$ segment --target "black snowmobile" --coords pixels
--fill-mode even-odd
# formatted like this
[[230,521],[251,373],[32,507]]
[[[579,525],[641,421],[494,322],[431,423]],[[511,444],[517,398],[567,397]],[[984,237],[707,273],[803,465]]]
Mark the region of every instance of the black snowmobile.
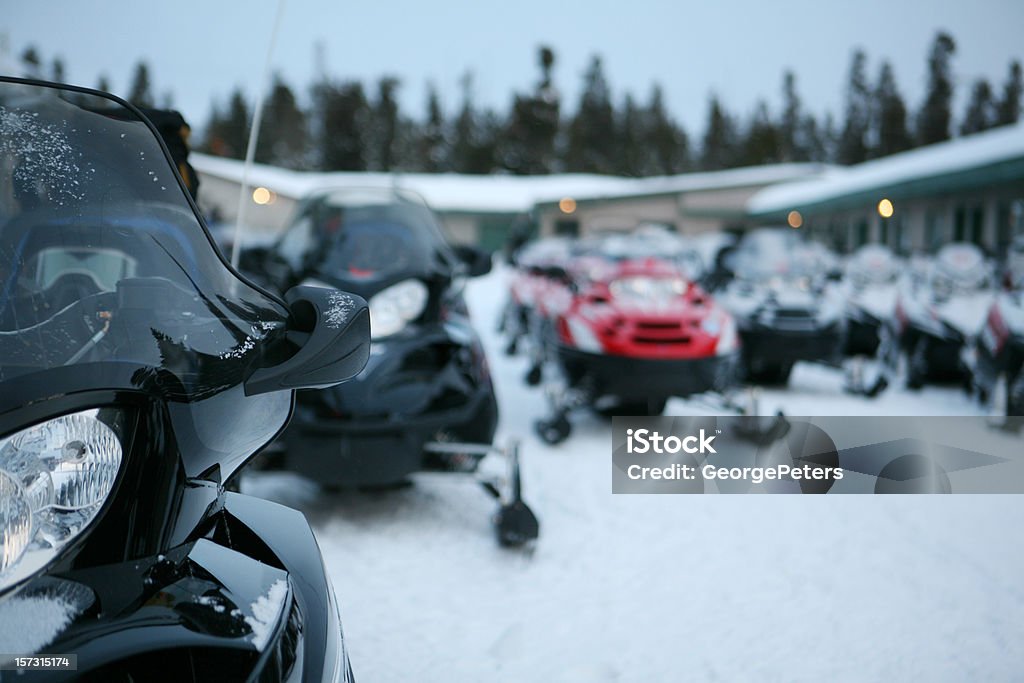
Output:
[[474,474],[488,454],[506,455],[508,462],[508,487],[485,479],[484,488],[504,501],[496,524],[500,543],[516,546],[537,537],[538,524],[520,497],[517,447],[498,448],[492,444],[498,420],[498,408],[484,351],[469,318],[462,291],[465,278],[486,274],[491,268],[490,255],[467,246],[450,246],[434,214],[418,196],[393,188],[346,188],[318,191],[301,203],[295,218],[278,242],[268,249],[247,255],[270,285],[282,290],[298,285],[342,287],[365,298],[369,304],[373,341],[367,368],[344,388],[300,392],[295,416],[281,442],[284,449],[267,462],[303,474],[328,487],[380,488],[404,484],[410,475],[423,470]]
[[953,243],[943,246],[926,268],[901,290],[894,315],[883,330],[880,353],[893,373],[903,375],[908,388],[917,389],[929,382],[970,382],[970,372],[963,358],[964,349],[973,347],[975,338],[982,331],[986,316],[995,297],[993,268],[981,250],[975,245],[967,243]]
[[337,290],[298,286],[280,300],[246,281],[222,259],[154,126],[129,104],[100,92],[0,77],[0,654],[1,665],[27,669],[47,661],[30,655],[50,655],[51,670],[33,672],[26,680],[138,681],[145,680],[352,680],[334,594],[311,530],[300,512],[229,491],[225,484],[288,423],[296,388],[329,386],[357,374],[370,354],[366,302]]
[[823,249],[805,244],[791,228],[758,228],[744,235],[735,250],[722,259],[731,276],[727,284],[715,293],[717,300],[735,317],[742,342],[741,364],[744,377],[752,383],[786,384],[795,363],[799,361],[813,361],[838,364],[845,331],[841,300],[829,280],[829,263],[823,256]]

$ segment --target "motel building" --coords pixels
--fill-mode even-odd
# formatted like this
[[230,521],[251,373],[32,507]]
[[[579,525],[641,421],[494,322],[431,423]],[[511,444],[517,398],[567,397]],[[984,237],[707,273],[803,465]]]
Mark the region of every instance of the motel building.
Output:
[[610,179],[603,184],[584,187],[575,193],[565,192],[535,203],[533,213],[540,235],[584,236],[617,231],[628,231],[645,224],[659,224],[683,234],[693,235],[726,230],[733,231],[748,227],[747,204],[751,197],[770,186],[818,178],[834,167],[816,163],[783,163],[718,171],[690,173],[659,177]]
[[[503,247],[511,232],[527,228],[542,235],[565,234],[585,235],[612,230],[629,230],[646,223],[658,223],[687,234],[743,227],[747,224],[747,202],[754,194],[774,184],[817,178],[832,167],[810,163],[783,164],[651,178],[633,178],[588,174],[557,174],[534,176],[348,172],[302,172],[255,164],[247,172],[240,161],[193,153],[190,159],[201,180],[200,206],[213,224],[232,225],[243,209],[243,232],[247,239],[264,242],[281,233],[304,196],[319,189],[343,187],[394,187],[420,195],[439,216],[452,240],[495,250]],[[240,205],[240,189],[245,182],[244,206]]]
[[769,187],[751,197],[746,208],[750,224],[780,224],[797,228],[841,252],[849,252],[869,242],[884,243],[900,253],[931,252],[951,241],[973,242],[1000,260],[1012,238],[1024,232],[1024,122],[847,167],[832,168],[814,179]]

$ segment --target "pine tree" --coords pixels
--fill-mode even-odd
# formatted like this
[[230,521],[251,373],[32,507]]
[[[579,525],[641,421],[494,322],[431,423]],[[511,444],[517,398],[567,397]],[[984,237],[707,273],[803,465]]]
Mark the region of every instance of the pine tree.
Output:
[[516,174],[546,174],[552,171],[556,161],[555,143],[559,128],[560,112],[560,97],[553,84],[551,74],[555,59],[554,51],[543,45],[538,52],[538,61],[541,71],[541,78],[532,94],[516,94],[513,101],[512,111],[502,137],[500,152],[501,163],[504,168]]
[[236,88],[231,94],[226,112],[217,115],[208,128],[206,148],[211,151],[231,158],[240,159],[244,158],[249,136],[249,115],[248,106],[244,95],[240,89]]
[[52,63],[51,80],[55,82],[62,83],[66,82],[66,72],[63,60],[59,57],[55,57]]
[[1022,71],[1020,61],[1014,60],[1010,65],[1007,78],[1003,90],[1003,95],[998,104],[996,115],[996,125],[1003,125],[1014,124],[1019,120],[1021,108],[1021,97],[1024,90],[1024,83],[1022,83]]
[[955,42],[949,34],[940,31],[933,42],[928,59],[928,80],[927,93],[923,104],[917,115],[917,140],[919,145],[928,145],[946,140],[950,138],[951,106],[953,94],[953,84],[950,61],[955,51]]
[[737,155],[735,126],[731,118],[716,95],[712,94],[709,102],[708,119],[703,140],[701,166],[705,170],[718,170],[733,166]]
[[418,137],[416,154],[418,170],[432,173],[443,172],[449,170],[449,156],[445,122],[438,94],[434,84],[429,84],[428,89],[426,119]]
[[831,160],[831,146],[830,133],[831,119],[830,115],[825,119],[828,123],[824,126],[820,126],[814,115],[808,114],[801,119],[799,136],[806,154],[806,161],[817,162],[826,162]]
[[748,128],[742,144],[738,161],[740,166],[750,166],[780,162],[780,154],[782,146],[782,136],[772,120],[766,103],[762,100],[758,102],[754,115]]
[[845,120],[838,141],[836,153],[838,164],[857,164],[867,159],[867,138],[870,120],[870,93],[866,75],[866,56],[863,50],[859,49],[854,52],[850,66],[846,96],[846,105]]
[[105,92],[112,92],[111,84],[108,77],[104,74],[100,74],[98,79],[97,84],[95,89]]
[[810,141],[806,139],[808,132],[805,120],[801,112],[801,102],[796,90],[796,78],[792,71],[786,70],[783,77],[783,108],[778,130],[780,144],[779,157],[781,161],[789,162],[794,161],[800,162],[809,160],[809,151]]
[[650,154],[645,142],[648,135],[645,119],[645,114],[636,104],[631,94],[626,93],[620,111],[617,137],[619,144],[619,150],[615,157],[616,163],[614,174],[634,177],[642,176],[648,174]]
[[353,81],[337,85],[330,83],[320,83],[314,90],[314,101],[318,111],[317,119],[319,123],[316,133],[315,147],[319,153],[319,167],[326,171],[362,171],[367,169],[367,125],[370,115],[370,109],[361,83]]
[[21,61],[26,67],[29,75],[35,77],[41,76],[41,72],[42,60],[35,46],[29,44],[21,54]]
[[301,169],[307,167],[308,159],[308,132],[305,112],[300,109],[293,92],[279,74],[274,74],[270,95],[264,106],[262,128],[255,155],[255,161],[293,169]]
[[835,118],[831,112],[827,112],[820,133],[820,139],[825,155],[822,160],[831,163],[835,163],[838,157],[839,131],[838,125]]
[[969,135],[989,129],[996,125],[996,104],[990,84],[984,79],[978,79],[974,84],[960,129],[960,135]]
[[370,124],[367,130],[368,136],[368,169],[378,171],[390,171],[397,168],[399,129],[399,106],[396,98],[400,82],[396,77],[384,76],[378,81],[376,98],[371,106]]
[[686,133],[671,119],[666,111],[661,86],[656,84],[652,89],[649,103],[643,112],[641,132],[641,141],[648,160],[641,169],[643,175],[668,175],[683,172],[688,166],[688,139]]
[[873,111],[875,134],[875,143],[870,152],[872,157],[881,157],[907,150],[913,146],[913,141],[907,126],[907,109],[899,92],[891,65],[886,60],[881,66],[878,82],[874,91],[874,102]]
[[612,173],[616,165],[614,157],[616,128],[614,108],[611,99],[610,89],[604,75],[600,57],[595,54],[584,77],[584,85],[577,111],[568,128],[567,145],[565,158],[566,170],[593,173]]
[[154,107],[154,101],[148,66],[145,62],[139,61],[136,65],[129,92],[128,100],[137,106],[144,107]]
[[490,173],[495,169],[501,128],[498,118],[490,111],[478,112],[473,103],[473,75],[467,72],[460,80],[462,95],[462,104],[453,129],[452,154],[452,170],[459,173],[480,174]]

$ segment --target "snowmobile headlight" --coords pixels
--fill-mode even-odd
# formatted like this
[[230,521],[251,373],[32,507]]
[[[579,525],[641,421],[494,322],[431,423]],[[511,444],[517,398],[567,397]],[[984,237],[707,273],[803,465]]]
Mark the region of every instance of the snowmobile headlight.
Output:
[[371,330],[371,338],[378,339],[398,333],[410,322],[419,317],[425,309],[429,295],[426,285],[418,279],[408,279],[391,286],[377,293],[368,300]]
[[680,278],[664,277],[658,278],[638,276],[622,278],[612,281],[609,285],[609,290],[613,297],[621,301],[635,305],[656,305],[663,304],[685,293],[687,286],[686,281]]
[[93,409],[59,417],[28,428],[0,440],[0,591],[34,574],[55,559],[62,548],[81,533],[94,518],[110,494],[122,463],[122,446],[117,431],[99,417],[113,411]]

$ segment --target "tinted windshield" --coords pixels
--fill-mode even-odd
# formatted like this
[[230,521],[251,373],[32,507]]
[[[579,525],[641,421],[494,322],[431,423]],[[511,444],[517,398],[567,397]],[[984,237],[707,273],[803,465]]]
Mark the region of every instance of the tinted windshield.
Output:
[[956,243],[947,245],[940,250],[935,258],[934,270],[932,278],[934,287],[943,288],[951,288],[962,293],[989,287],[991,273],[983,253],[974,244]]
[[695,280],[703,274],[704,266],[699,253],[683,238],[673,233],[661,232],[636,232],[638,233],[606,236],[595,241],[592,246],[593,252],[613,261],[655,259],[664,264],[669,264],[678,271],[678,275],[689,280]]
[[811,247],[802,241],[791,229],[758,229],[745,236],[738,247],[736,254],[736,275],[743,279],[759,280],[768,278],[813,276],[819,274],[822,268],[820,255]]
[[261,342],[283,326],[287,314],[280,305],[238,279],[220,259],[199,222],[154,133],[133,112],[112,100],[49,87],[0,80],[0,382],[64,366],[114,362],[137,367],[132,383],[186,398],[237,385],[261,350]]
[[298,219],[280,243],[278,249],[297,272],[307,267],[322,275],[349,281],[371,280],[378,281],[390,280],[397,276],[429,275],[437,269],[450,270],[456,261],[436,219],[430,209],[421,202],[398,191],[387,189],[347,189],[326,192],[307,200]]

